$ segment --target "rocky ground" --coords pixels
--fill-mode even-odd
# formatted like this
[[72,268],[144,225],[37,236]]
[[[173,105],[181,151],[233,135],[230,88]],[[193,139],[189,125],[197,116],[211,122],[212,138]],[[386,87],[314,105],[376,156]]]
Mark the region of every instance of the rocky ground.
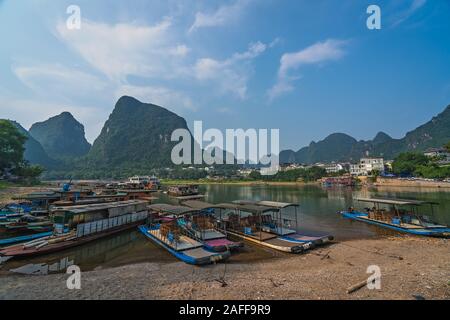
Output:
[[[370,240],[354,240],[333,244],[327,247],[302,255],[280,254],[281,257],[253,263],[229,260],[229,262],[205,267],[196,267],[187,265],[181,262],[171,263],[147,263],[130,265],[109,269],[81,272],[81,290],[68,290],[65,283],[70,275],[56,274],[44,276],[32,276],[10,275],[0,277],[0,299],[445,299],[450,299],[450,241],[441,239],[430,239],[404,236]],[[371,264],[379,266],[381,273],[381,289],[368,290],[367,286],[348,295],[347,288],[368,278],[367,269]]]

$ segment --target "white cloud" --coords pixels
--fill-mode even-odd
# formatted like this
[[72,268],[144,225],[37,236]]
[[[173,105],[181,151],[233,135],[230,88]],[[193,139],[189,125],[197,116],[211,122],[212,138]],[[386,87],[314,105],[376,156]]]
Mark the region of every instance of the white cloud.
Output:
[[251,1],[252,0],[236,0],[233,4],[229,5],[224,5],[220,7],[214,12],[210,13],[197,12],[195,16],[195,20],[189,30],[190,33],[200,28],[222,26],[238,18]]
[[230,58],[223,60],[218,60],[210,58],[206,58],[198,59],[193,68],[193,73],[198,80],[205,81],[205,80],[212,81],[218,84],[219,88],[222,93],[232,93],[241,99],[245,99],[247,94],[247,84],[250,72],[246,66],[246,62],[250,61],[266,51],[267,45],[260,42],[250,43],[248,50],[242,53],[234,53]]
[[153,26],[120,23],[112,25],[84,20],[82,21],[80,30],[69,30],[63,22],[57,24],[57,36],[78,53],[92,66],[103,73],[111,79],[122,81],[129,75],[148,76],[158,77],[168,73],[168,67],[174,63],[177,59],[186,55],[189,50],[187,46],[182,44],[173,47],[173,37],[169,30],[172,24],[170,17],[165,19]]
[[412,0],[410,6],[405,10],[398,15],[392,25],[392,27],[394,27],[400,24],[406,20],[411,16],[418,10],[424,6],[426,4],[427,0]]
[[169,109],[175,112],[184,113],[185,110],[195,111],[196,107],[190,98],[186,95],[180,92],[161,86],[143,86],[123,85],[115,92],[115,98],[117,99],[125,95],[131,96],[145,103],[152,103]]
[[345,53],[344,48],[348,41],[329,39],[328,40],[316,43],[304,49],[297,52],[283,54],[280,61],[280,66],[278,72],[277,82],[268,92],[269,99],[272,100],[282,94],[292,91],[294,87],[292,82],[300,77],[290,75],[291,71],[295,70],[304,65],[319,64],[328,61],[339,60]]
[[36,93],[42,95],[46,95],[50,93],[54,96],[62,97],[66,98],[71,97],[75,97],[92,94],[105,89],[106,83],[97,77],[79,70],[73,69],[57,64],[47,64],[43,65],[21,66],[16,65],[12,67],[13,73],[28,87]]

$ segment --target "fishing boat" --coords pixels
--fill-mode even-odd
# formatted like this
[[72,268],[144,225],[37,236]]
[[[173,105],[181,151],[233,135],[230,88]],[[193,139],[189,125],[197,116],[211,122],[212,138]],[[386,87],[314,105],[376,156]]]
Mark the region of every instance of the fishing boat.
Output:
[[243,240],[280,251],[291,253],[301,253],[306,251],[315,247],[315,244],[311,241],[306,241],[302,242],[283,239],[283,237],[264,226],[262,218],[266,213],[271,212],[279,213],[279,209],[272,207],[247,203],[222,203],[220,204],[205,204],[204,208],[213,209],[218,220],[218,228],[228,234]]
[[0,256],[20,258],[46,254],[77,246],[135,227],[148,217],[147,202],[139,200],[130,200],[128,201],[99,204],[52,208],[50,214],[53,224],[53,231],[51,235],[41,237],[22,244],[13,245],[0,250]]
[[434,214],[434,205],[438,205],[438,203],[427,201],[422,201],[403,199],[360,198],[355,198],[356,201],[373,204],[373,208],[365,208],[364,211],[359,211],[352,208],[341,212],[342,216],[350,219],[405,233],[416,235],[434,237],[450,238],[450,227],[436,223],[428,216],[419,212],[422,207],[426,205],[430,206],[432,217]]
[[198,265],[202,265],[214,263],[228,259],[230,255],[230,251],[217,252],[210,250],[200,241],[192,237],[182,225],[180,222],[184,216],[193,212],[190,208],[178,206],[173,206],[165,204],[157,204],[149,206],[151,214],[151,222],[147,225],[143,225],[139,226],[139,230],[148,238],[182,261],[188,264]]

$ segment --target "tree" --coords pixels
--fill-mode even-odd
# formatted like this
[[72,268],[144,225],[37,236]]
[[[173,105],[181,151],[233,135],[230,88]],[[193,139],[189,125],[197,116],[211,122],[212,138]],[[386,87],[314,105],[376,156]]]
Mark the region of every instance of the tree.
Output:
[[407,153],[402,153],[397,156],[394,160],[393,165],[392,163],[393,172],[398,175],[412,175],[416,170],[420,166],[427,166],[431,160],[423,154],[418,153],[406,152]]
[[5,120],[0,120],[0,172],[12,168],[19,166],[23,160],[24,149],[24,143],[26,142],[27,138],[19,132],[15,126],[9,121]]
[[29,165],[28,162],[24,161],[21,164],[14,169],[14,173],[16,174],[24,180],[30,183],[34,183],[38,182],[38,179],[40,175],[44,172],[44,168],[40,166],[36,165]]
[[449,152],[450,152],[450,141],[445,145],[445,149]]

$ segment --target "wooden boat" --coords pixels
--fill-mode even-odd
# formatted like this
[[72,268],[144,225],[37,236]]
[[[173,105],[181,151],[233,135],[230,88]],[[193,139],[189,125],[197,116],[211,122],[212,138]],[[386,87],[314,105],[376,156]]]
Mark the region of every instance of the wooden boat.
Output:
[[138,200],[131,200],[121,202],[53,208],[51,212],[51,217],[54,224],[54,228],[52,235],[39,238],[26,243],[11,246],[0,250],[0,256],[20,258],[25,257],[46,254],[77,246],[135,227],[148,217],[147,202]]
[[174,206],[162,204],[148,206],[151,211],[151,223],[147,225],[143,225],[139,226],[139,230],[148,238],[168,251],[177,258],[188,264],[201,265],[214,263],[228,259],[230,255],[229,250],[218,253],[208,249],[202,242],[190,236],[188,232],[177,221],[193,210],[186,207]]
[[[433,222],[428,216],[419,213],[419,208],[424,205],[430,205],[432,215],[433,213],[433,206],[438,204],[433,202],[402,199],[359,198],[356,198],[357,201],[374,204],[372,208],[366,208],[365,212],[360,211],[350,208],[345,211],[341,211],[342,216],[354,220],[359,221],[400,232],[416,235],[435,237],[450,238],[450,227]],[[383,206],[388,207],[388,209],[382,208]]]
[[174,206],[166,204],[156,204],[149,207],[152,211],[157,214],[159,221],[170,222],[176,218],[177,224],[192,238],[202,243],[207,250],[218,252],[229,251],[242,247],[243,243],[232,241],[227,239],[227,235],[217,229],[216,225],[210,220],[215,218],[209,214],[205,215],[203,211],[196,208],[192,208],[188,206]]
[[266,232],[276,234],[283,240],[300,243],[308,243],[312,242],[316,247],[326,244],[334,240],[334,236],[322,232],[312,231],[297,231],[299,227],[298,224],[298,212],[299,204],[270,201],[256,201],[238,200],[232,202],[239,204],[248,204],[259,205],[273,208],[279,211],[269,211],[262,214],[261,217],[262,230]]
[[0,239],[0,246],[10,245],[18,243],[25,242],[37,239],[51,236],[53,234],[53,230],[48,232],[36,233],[29,235],[25,235],[14,237],[2,239]]
[[[190,237],[199,241],[203,244],[206,249],[217,252],[232,251],[244,246],[242,242],[237,242],[227,239],[227,235],[225,233],[218,229],[215,223],[216,219],[212,213],[201,208],[190,207],[189,205],[185,206],[175,206],[164,204],[156,204],[149,207],[155,212],[157,212],[159,217],[167,218],[171,216],[177,218],[178,225],[183,228]],[[190,201],[186,202],[189,204]]]
[[169,196],[175,197],[181,200],[189,200],[196,199],[204,197],[204,196],[199,194],[199,185],[193,184],[189,184],[191,185],[177,185],[169,186],[167,192]]
[[226,203],[214,205],[202,202],[202,203],[185,202],[186,205],[202,207],[205,209],[213,209],[219,222],[218,228],[228,234],[249,242],[284,252],[295,253],[300,253],[313,248],[316,246],[311,241],[307,242],[299,242],[286,240],[274,233],[265,231],[261,222],[261,216],[267,212],[278,212],[280,209],[266,206],[250,204]]

